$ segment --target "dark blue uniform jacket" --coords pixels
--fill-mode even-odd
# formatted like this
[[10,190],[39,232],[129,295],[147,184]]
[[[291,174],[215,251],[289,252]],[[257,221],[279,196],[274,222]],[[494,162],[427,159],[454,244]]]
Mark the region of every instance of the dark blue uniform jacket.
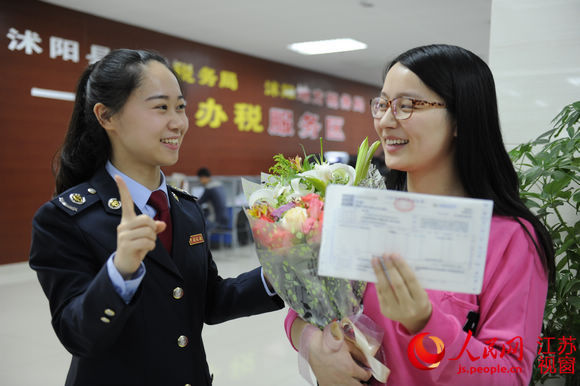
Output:
[[53,326],[60,341],[73,356],[66,385],[209,385],[211,381],[201,336],[204,323],[213,324],[239,317],[262,313],[283,308],[283,303],[278,296],[268,297],[261,281],[259,268],[232,279],[221,279],[206,243],[199,240],[207,240],[201,211],[193,196],[169,187],[173,228],[173,257],[169,254],[158,239],[156,248],[145,257],[146,273],[132,301],[127,305],[113,288],[105,263],[116,248],[116,228],[121,218],[121,210],[115,201],[119,196],[115,182],[103,168],[89,181],[72,188],[42,206],[34,217],[30,261],[49,300]]

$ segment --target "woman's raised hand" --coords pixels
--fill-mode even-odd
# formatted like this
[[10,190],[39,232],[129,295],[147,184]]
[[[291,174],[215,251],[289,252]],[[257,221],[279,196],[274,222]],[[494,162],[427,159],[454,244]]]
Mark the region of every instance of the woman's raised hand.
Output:
[[389,319],[400,322],[410,333],[415,333],[421,330],[427,323],[431,315],[432,309],[432,305],[426,292],[418,281],[413,271],[401,257],[395,254],[385,255],[379,258],[375,257],[372,260],[372,264],[377,280],[376,286],[378,299],[380,304],[382,314]]
[[124,279],[128,279],[136,272],[147,253],[155,248],[157,235],[165,229],[166,225],[163,221],[156,221],[144,214],[136,215],[132,198],[127,186],[120,176],[116,175],[114,176],[120,195],[122,214],[121,221],[117,228],[117,247],[114,259],[114,264],[117,269]]

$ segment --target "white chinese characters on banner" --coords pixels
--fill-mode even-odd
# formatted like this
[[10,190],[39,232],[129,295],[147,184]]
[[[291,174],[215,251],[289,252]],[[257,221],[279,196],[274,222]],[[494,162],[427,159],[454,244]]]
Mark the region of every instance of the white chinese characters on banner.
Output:
[[320,136],[320,132],[322,125],[319,121],[320,115],[307,111],[300,116],[297,126],[299,127],[298,136],[303,139],[312,139],[317,140]]
[[[9,39],[8,49],[12,51],[23,51],[26,55],[42,54],[44,51],[40,44],[44,41],[37,32],[26,29],[24,33],[20,33],[16,28],[9,28],[9,32],[6,35]],[[60,58],[64,61],[70,61],[78,64],[80,57],[80,46],[78,41],[63,38],[52,35],[49,39],[49,57],[52,59]],[[88,61],[90,65],[101,59],[111,51],[109,47],[93,44],[90,47],[90,52],[85,57]]]
[[340,109],[348,111],[351,110],[353,102],[352,99],[351,95],[350,95],[346,93],[342,93],[340,97]]
[[77,63],[79,62],[79,44],[77,41],[69,40],[58,37],[51,36],[49,42],[50,40],[50,58],[54,59],[61,56],[64,61],[71,61]]
[[299,101],[305,104],[309,104],[319,106],[323,106],[335,110],[352,111],[361,113],[365,113],[365,104],[364,99],[360,96],[353,96],[348,93],[332,91],[325,91],[319,88],[312,89],[310,86],[304,83],[299,83],[295,86],[287,83],[281,83],[275,80],[266,80],[264,84],[264,95],[274,98],[281,98],[295,100]]
[[269,126],[267,131],[271,135],[276,136],[289,137],[294,135],[294,124],[293,111],[291,110],[272,107],[269,111]]
[[335,141],[345,141],[345,135],[343,130],[344,122],[344,118],[340,116],[325,116],[325,136],[326,140]]
[[326,107],[336,110],[339,108],[339,94],[336,92],[331,91],[327,91],[326,94]]
[[324,91],[320,89],[316,89],[312,90],[312,104],[319,106],[323,106],[324,104]]
[[39,54],[43,52],[42,48],[38,44],[43,41],[37,33],[29,30],[25,30],[24,34],[20,34],[19,31],[14,28],[10,28],[8,34],[6,35],[10,40],[8,47],[9,50],[14,51],[20,51],[24,50],[25,54],[30,55],[34,52]]
[[302,102],[307,104],[310,103],[311,99],[311,93],[310,88],[306,85],[302,84],[298,84],[296,88],[296,99]]
[[105,46],[98,45],[92,44],[90,47],[90,52],[86,57],[86,58],[89,62],[89,64],[92,64],[98,61],[108,54],[110,52],[110,48]]
[[[294,113],[292,110],[273,107],[269,111],[269,126],[267,131],[269,135],[275,136],[288,137],[294,136],[295,131],[294,126]],[[306,111],[300,117],[297,123],[298,129],[298,137],[302,139],[311,139],[315,140],[319,138],[321,134],[322,126],[319,115],[311,112]],[[345,134],[343,130],[345,119],[340,116],[325,116],[325,136],[326,140],[344,142],[346,138]]]
[[353,111],[363,113],[365,112],[365,108],[366,104],[365,100],[360,96],[354,96],[353,101]]

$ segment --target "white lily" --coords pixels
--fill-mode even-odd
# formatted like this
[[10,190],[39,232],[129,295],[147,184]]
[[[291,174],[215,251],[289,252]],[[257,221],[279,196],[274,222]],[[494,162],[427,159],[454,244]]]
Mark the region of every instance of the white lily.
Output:
[[276,205],[276,201],[274,191],[270,189],[258,189],[251,194],[248,199],[249,207],[252,207],[255,203],[259,202],[263,202],[268,204],[274,206]]
[[330,165],[326,163],[321,164],[316,164],[313,169],[297,174],[299,176],[317,179],[325,184],[329,183],[331,176],[331,172]]
[[310,193],[314,192],[314,187],[311,186],[309,189],[306,184],[301,183],[301,178],[295,178],[291,180],[290,184],[294,193],[292,195],[296,194],[298,196],[304,196]]
[[354,184],[356,172],[352,166],[345,164],[340,163],[336,163],[329,166],[330,174],[330,183],[346,185],[350,186]]
[[291,192],[291,188],[289,186],[285,186],[278,184],[273,188],[273,192],[274,198],[278,198],[278,197],[290,192]]

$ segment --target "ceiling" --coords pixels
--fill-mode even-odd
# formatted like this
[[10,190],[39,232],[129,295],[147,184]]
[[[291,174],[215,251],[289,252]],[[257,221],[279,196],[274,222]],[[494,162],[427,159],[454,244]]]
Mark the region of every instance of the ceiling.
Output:
[[[486,60],[489,56],[489,45],[491,10],[491,0],[419,0],[403,2],[391,0],[269,0],[165,0],[161,1],[141,0],[43,0],[46,2],[113,20],[233,51],[372,85],[380,86],[382,82],[382,73],[386,63],[404,50],[420,45],[434,43],[444,43],[460,45],[471,50]],[[290,43],[348,37],[367,43],[368,49],[351,52],[308,56],[298,54],[286,48]]]

